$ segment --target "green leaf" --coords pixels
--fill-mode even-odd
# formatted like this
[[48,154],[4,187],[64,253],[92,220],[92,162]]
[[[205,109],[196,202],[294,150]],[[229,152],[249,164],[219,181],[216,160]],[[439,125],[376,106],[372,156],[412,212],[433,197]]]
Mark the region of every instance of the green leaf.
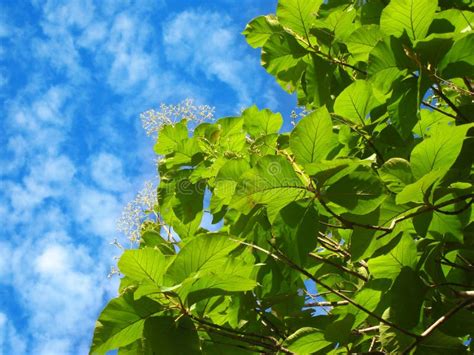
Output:
[[127,345],[141,338],[145,320],[162,309],[161,305],[145,297],[134,301],[132,293],[126,293],[121,296],[110,301],[98,318],[91,347],[91,354],[104,354],[108,351],[116,349]]
[[295,90],[305,69],[306,65],[302,58],[303,56],[307,55],[307,51],[299,44],[294,37],[286,33],[275,34],[270,37],[262,48],[262,54],[261,58],[262,66],[271,74],[276,77],[277,81],[283,89],[290,93]]
[[283,119],[280,113],[275,114],[268,109],[259,110],[255,105],[245,110],[242,114],[243,119],[244,117],[244,127],[249,134],[253,138],[257,138],[261,136],[270,134],[274,133],[278,133],[283,123]]
[[420,84],[425,84],[423,79],[419,84],[420,79],[414,78],[407,78],[407,79],[394,83],[392,95],[387,104],[387,109],[390,119],[397,130],[404,139],[411,137],[413,129],[419,119],[420,100],[419,93],[419,89],[421,90],[420,94],[424,93],[427,88],[419,88]]
[[400,158],[392,158],[385,162],[382,166],[378,171],[380,177],[387,187],[391,192],[398,193],[403,190],[404,186],[411,184],[413,181],[413,176],[411,170],[410,163],[404,159]]
[[420,137],[424,138],[430,135],[432,130],[433,131],[439,128],[436,127],[441,125],[440,129],[445,129],[455,125],[455,120],[439,112],[428,109],[421,109],[420,112],[420,119],[418,123],[414,126],[413,132]]
[[357,61],[362,61],[366,62],[368,60],[370,52],[383,37],[383,33],[378,25],[366,25],[357,29],[351,33],[345,41],[349,51],[354,59]]
[[396,199],[397,204],[415,203],[419,203],[421,204],[430,199],[432,195],[432,188],[434,184],[446,174],[447,170],[445,169],[438,169],[428,173],[418,180],[413,183],[407,185],[397,194]]
[[180,283],[188,277],[199,272],[216,271],[224,265],[227,260],[227,255],[233,250],[239,246],[239,244],[222,235],[214,235],[211,232],[207,235],[201,235],[191,240],[184,245],[174,261],[170,266],[167,273],[176,283]]
[[185,120],[180,122],[173,125],[169,124],[163,126],[160,130],[158,135],[158,139],[154,147],[154,150],[156,154],[166,155],[175,151],[180,143],[188,138],[188,132],[187,125]]
[[280,22],[283,26],[287,27],[301,36],[308,38],[309,31],[313,25],[316,19],[316,14],[323,1],[321,0],[280,0],[277,7],[276,14]]
[[381,181],[369,168],[359,167],[358,169],[344,176],[335,182],[331,184],[321,192],[321,197],[343,208],[344,210],[353,214],[366,214],[377,208],[387,196],[384,193],[383,185]]
[[251,47],[255,48],[263,46],[270,36],[276,33],[282,32],[283,30],[276,17],[272,15],[266,15],[257,17],[251,21],[246,25],[245,29],[242,33],[246,38],[247,42]]
[[277,246],[282,250],[284,250],[290,259],[300,265],[304,265],[307,258],[308,253],[312,251],[316,246],[316,236],[319,229],[318,213],[315,209],[313,201],[311,200],[308,202],[298,203],[294,202],[283,208],[273,222],[274,234]]
[[281,156],[265,156],[259,160],[256,167],[245,174],[238,186],[230,206],[247,214],[257,205],[266,205],[269,219],[273,220],[280,209],[292,202],[303,199],[312,195],[308,190],[296,173],[288,160]]
[[400,326],[405,329],[412,329],[420,322],[421,309],[426,291],[426,288],[423,282],[415,271],[408,267],[403,267],[400,273],[395,280],[390,291],[391,301],[390,310],[391,320],[396,322]]
[[421,63],[425,64],[423,65],[437,66],[439,62],[445,55],[449,50],[453,43],[453,34],[431,34],[426,38],[422,40],[416,42],[415,51]]
[[414,270],[416,266],[418,258],[417,257],[417,250],[414,240],[407,234],[402,234],[401,239],[395,247],[385,254],[371,259],[368,262],[370,274],[375,278],[388,278],[393,280],[397,278],[403,268],[408,267]]
[[[380,290],[373,289],[365,287],[358,291],[354,298],[354,302],[362,306],[370,311],[374,312],[380,302],[382,294]],[[355,316],[352,328],[358,327],[363,321],[367,319],[369,315],[365,312],[354,306],[355,305],[350,304],[346,312]]]
[[431,137],[426,139],[415,147],[411,154],[410,161],[414,177],[418,179],[424,175],[434,170],[441,169],[448,169],[453,165],[461,151],[462,145],[467,132],[474,124],[466,124],[461,126],[451,127],[448,129],[439,129],[433,130]]
[[317,107],[321,107],[327,104],[327,107],[331,107],[333,103],[333,99],[331,97],[331,93],[335,88],[333,77],[334,68],[331,63],[316,55],[313,55],[305,57],[306,69],[302,78],[302,85],[301,90],[298,91],[298,105],[306,105],[311,104]]
[[200,343],[197,331],[193,322],[189,317],[185,316],[176,319],[170,316],[162,316],[160,317],[151,317],[145,322],[144,337],[153,354],[181,355],[183,354],[196,355],[201,354],[200,347]]
[[474,33],[471,33],[456,41],[452,47],[440,62],[439,67],[443,78],[448,79],[456,77],[471,76],[474,74],[474,52],[472,49],[474,46]]
[[393,0],[385,8],[382,12],[380,23],[381,29],[388,35],[393,35],[397,37],[401,36],[405,31],[412,41],[421,39],[425,37],[436,12],[437,8],[437,0]]
[[144,248],[136,250],[125,250],[118,263],[119,268],[122,273],[128,277],[140,282],[143,281],[152,283],[156,285],[160,285],[167,265],[164,255],[159,250],[151,248]]
[[[439,210],[441,211],[429,211],[415,217],[413,221],[416,231],[422,236],[430,235],[435,239],[443,241],[449,241],[462,243],[464,239],[464,230],[468,223],[471,212],[471,208],[468,206],[466,201],[460,200],[460,201],[444,207]],[[460,195],[448,194],[434,202],[434,204],[439,204],[446,201],[454,199]]]
[[435,14],[435,19],[431,25],[430,32],[441,33],[466,33],[474,29],[473,25],[474,21],[474,13],[471,11],[463,11],[454,8],[442,11]]
[[416,350],[415,355],[436,355],[457,354],[461,355],[463,354],[467,355],[471,353],[463,343],[462,339],[455,337],[449,336],[445,334],[441,331],[435,329],[432,334],[419,344]]
[[215,179],[213,193],[211,199],[211,211],[218,212],[224,205],[228,205],[231,201],[238,183],[243,174],[250,169],[249,163],[243,159],[234,159],[226,162],[220,169]]
[[220,295],[226,295],[235,292],[251,291],[257,286],[257,282],[253,279],[236,274],[223,273],[223,274],[210,272],[201,277],[183,292],[179,290],[180,297],[186,300],[188,304],[192,305],[202,300],[211,298],[212,297]]
[[185,225],[201,219],[203,208],[203,201],[204,193],[202,184],[193,184],[189,179],[185,178],[178,181],[176,186],[175,195],[172,206],[174,212],[177,218]]
[[319,161],[326,158],[330,152],[336,145],[337,143],[332,131],[332,122],[329,113],[325,107],[322,107],[306,116],[299,122],[290,135],[290,147],[296,158],[297,162],[303,165]]
[[356,80],[342,92],[336,99],[334,106],[335,113],[349,120],[358,125],[365,126],[367,122],[370,111],[381,103],[375,96],[370,83],[364,80]]
[[299,354],[311,354],[316,352],[322,349],[331,344],[331,342],[324,339],[324,333],[317,329],[308,327],[304,327],[299,329],[294,333],[289,336],[286,341],[288,349],[293,352]]
[[393,37],[386,37],[375,46],[369,55],[368,66],[369,81],[377,88],[384,93],[390,91],[393,82],[407,74],[409,69],[417,70],[416,69],[404,53],[404,40]]

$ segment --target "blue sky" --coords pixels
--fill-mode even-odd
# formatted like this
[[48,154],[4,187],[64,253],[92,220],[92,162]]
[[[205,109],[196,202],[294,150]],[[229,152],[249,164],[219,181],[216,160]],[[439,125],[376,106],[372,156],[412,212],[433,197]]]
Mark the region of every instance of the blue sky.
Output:
[[106,302],[116,294],[117,278],[106,277],[121,251],[109,243],[115,238],[122,238],[116,230],[116,222],[125,204],[155,175],[152,150],[153,142],[142,129],[139,117],[141,112],[158,107],[161,102],[173,104],[190,97],[197,103],[215,106],[217,116],[235,115],[242,107],[254,104],[283,112],[287,118],[296,101],[281,90],[260,66],[259,52],[248,47],[240,33],[250,19],[258,15],[274,12],[276,0],[212,0],[207,1],[87,0],[55,1],[0,0],[0,354],[87,354],[96,317]]

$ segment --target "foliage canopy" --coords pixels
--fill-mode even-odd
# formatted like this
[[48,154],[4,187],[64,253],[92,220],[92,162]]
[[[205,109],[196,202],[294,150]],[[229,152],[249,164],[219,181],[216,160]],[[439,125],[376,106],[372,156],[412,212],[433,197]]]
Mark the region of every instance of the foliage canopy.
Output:
[[[275,15],[260,16],[250,21],[243,33],[251,47],[260,48],[262,65],[287,92],[297,94],[299,104],[309,110],[290,132],[281,133],[282,115],[250,106],[238,117],[226,117],[191,128],[189,119],[162,125],[154,150],[161,158],[158,165],[160,179],[154,211],[160,218],[142,225],[139,249],[125,251],[117,265],[123,275],[118,297],[110,301],[98,319],[90,352],[101,353],[118,348],[120,354],[144,354],[357,353],[370,352],[426,354],[469,353],[467,342],[474,330],[473,303],[474,297],[473,138],[474,14],[462,1],[408,0],[328,0],[279,0]],[[211,232],[200,224],[204,213],[212,214],[214,223],[223,223],[219,231]]]

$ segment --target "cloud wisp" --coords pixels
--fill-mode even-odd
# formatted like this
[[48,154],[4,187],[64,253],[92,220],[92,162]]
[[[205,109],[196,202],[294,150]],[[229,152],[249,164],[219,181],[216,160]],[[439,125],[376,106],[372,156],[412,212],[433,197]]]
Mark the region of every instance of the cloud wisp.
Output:
[[109,244],[117,236],[116,225],[122,210],[147,179],[155,177],[151,140],[140,127],[139,113],[158,106],[160,102],[175,103],[189,97],[217,108],[227,114],[235,114],[241,106],[253,103],[255,96],[265,88],[268,98],[274,97],[274,86],[268,87],[256,54],[246,47],[235,18],[239,12],[230,12],[228,0],[216,1],[210,10],[199,8],[191,0],[187,9],[176,10],[170,2],[151,1],[34,0],[22,3],[20,10],[7,2],[0,4],[0,128],[0,249],[0,353],[87,354],[96,318],[107,301],[116,294],[118,279],[108,280],[107,276],[120,251]]

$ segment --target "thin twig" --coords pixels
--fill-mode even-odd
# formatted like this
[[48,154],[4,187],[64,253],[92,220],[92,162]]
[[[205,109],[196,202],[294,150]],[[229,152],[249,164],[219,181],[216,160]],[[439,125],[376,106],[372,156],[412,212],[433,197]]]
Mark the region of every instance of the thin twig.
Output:
[[468,209],[472,204],[474,200],[474,199],[471,199],[470,201],[466,203],[467,204],[458,210],[454,211],[444,211],[437,207],[433,209],[441,214],[450,215],[456,215],[461,213]]
[[327,301],[323,301],[319,302],[313,302],[307,303],[303,306],[306,308],[307,307],[331,307],[347,305],[350,303],[347,301],[337,301],[333,302]]
[[411,350],[412,350],[424,340],[435,330],[444,323],[456,313],[463,308],[468,305],[474,302],[471,298],[460,303],[453,308],[444,315],[437,320],[429,327],[408,347],[401,354],[409,354]]
[[438,87],[434,86],[432,86],[433,91],[443,99],[446,103],[453,111],[457,113],[458,117],[456,117],[461,119],[465,122],[470,122],[458,108],[443,92],[440,84],[438,84]]
[[390,226],[386,232],[376,238],[377,240],[391,233],[394,229],[397,224],[405,220],[416,216],[424,213],[439,209],[446,206],[459,202],[464,201],[469,198],[474,198],[474,194],[470,194],[468,195],[463,195],[443,202],[436,205],[425,205],[417,210],[413,212],[403,216],[396,218],[392,220]]
[[458,119],[457,118],[456,116],[449,113],[440,109],[437,107],[431,104],[426,101],[422,101],[422,104],[425,106],[429,107],[434,110],[445,115],[454,119]]
[[318,196],[318,200],[326,211],[328,212],[342,223],[349,229],[353,229],[353,226],[358,226],[367,229],[388,232],[390,233],[393,229],[389,227],[378,226],[359,223],[354,221],[350,221],[332,211],[330,208],[320,196]]
[[230,239],[232,240],[260,251],[270,256],[276,260],[281,261],[285,263],[292,268],[297,271],[304,275],[324,288],[330,291],[338,296],[344,300],[348,301],[352,305],[376,319],[380,322],[390,327],[394,328],[407,335],[416,338],[419,336],[383,318],[359,304],[341,292],[332,288],[324,282],[296,264],[283,254],[278,252],[279,255],[273,253],[259,246],[236,239]]
[[309,253],[308,255],[315,259],[320,261],[331,265],[358,278],[367,283],[368,279],[366,276],[362,275],[357,272],[337,263],[329,259],[325,258],[313,253]]
[[365,140],[366,142],[374,152],[382,164],[386,161],[385,160],[383,156],[379,150],[376,147],[370,138],[367,138],[365,132],[361,131],[355,126],[353,125],[347,120],[343,117],[337,114],[331,112],[331,116],[338,120],[338,121],[343,123],[350,128]]
[[474,90],[469,79],[470,78],[464,77],[463,78],[464,84],[465,84],[471,94],[474,93]]
[[373,331],[379,330],[380,328],[381,327],[377,325],[377,326],[368,327],[368,328],[359,329],[355,329],[354,331],[355,333],[359,333],[361,334]]

